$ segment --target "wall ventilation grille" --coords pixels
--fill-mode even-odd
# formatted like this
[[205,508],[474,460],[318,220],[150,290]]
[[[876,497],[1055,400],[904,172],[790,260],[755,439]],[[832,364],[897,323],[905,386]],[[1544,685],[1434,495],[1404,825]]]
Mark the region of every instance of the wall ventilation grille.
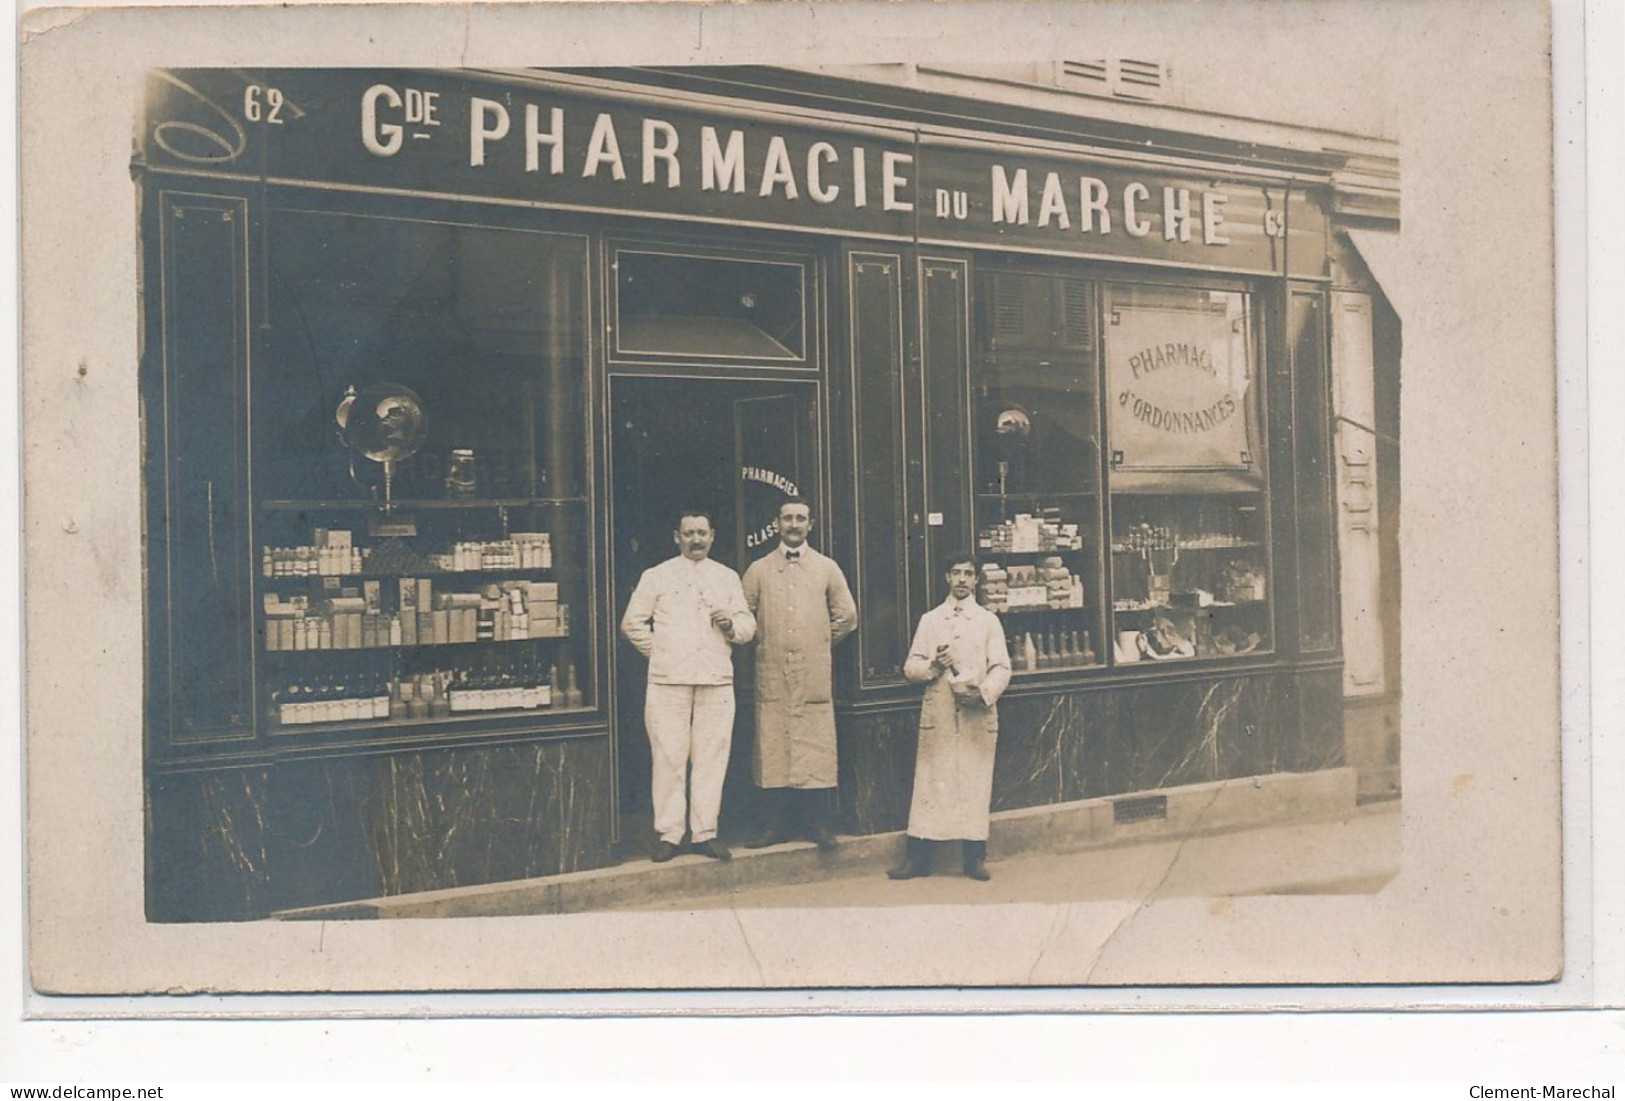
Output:
[[1119,824],[1142,821],[1167,819],[1167,796],[1157,795],[1114,800],[1112,804],[1114,823]]
[[1167,84],[1167,69],[1161,62],[1127,58],[1064,60],[1057,64],[1056,81],[1059,86],[1075,91],[1145,102],[1158,102],[1163,99]]

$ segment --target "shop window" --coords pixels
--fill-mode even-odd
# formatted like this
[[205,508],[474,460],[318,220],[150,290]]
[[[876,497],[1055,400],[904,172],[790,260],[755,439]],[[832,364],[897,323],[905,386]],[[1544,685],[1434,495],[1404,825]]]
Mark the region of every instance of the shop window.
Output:
[[1114,663],[1238,656],[1272,649],[1269,514],[1261,441],[1263,408],[1250,295],[1239,291],[1140,285],[1107,288],[1104,349],[1109,460],[1111,532],[1112,651]]
[[977,355],[972,369],[975,511],[978,551],[983,561],[983,600],[1003,621],[1016,674],[1103,664],[1099,527],[1101,466],[1095,328],[1095,284],[1077,278],[988,270],[977,279]]
[[613,346],[618,355],[687,357],[775,362],[799,362],[807,360],[805,267],[800,263],[618,250],[614,256],[616,298]]
[[268,219],[268,336],[252,376],[257,658],[260,728],[283,742],[429,735],[479,726],[528,729],[596,709],[595,577],[587,454],[586,249],[582,238],[452,224],[281,210]]

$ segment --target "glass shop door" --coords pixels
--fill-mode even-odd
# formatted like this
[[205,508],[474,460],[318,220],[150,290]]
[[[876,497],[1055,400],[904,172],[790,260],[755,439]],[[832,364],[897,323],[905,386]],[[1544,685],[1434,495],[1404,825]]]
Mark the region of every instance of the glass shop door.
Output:
[[[778,504],[792,494],[813,501],[815,516],[822,517],[816,387],[813,383],[641,377],[611,380],[611,477],[615,628],[615,729],[621,852],[630,859],[642,858],[652,842],[649,747],[643,721],[647,663],[619,633],[619,623],[642,572],[677,554],[672,535],[680,508],[708,509],[715,517],[717,536],[710,557],[741,573],[752,561],[775,548]],[[735,652],[736,725],[720,823],[725,842],[753,820],[751,647]],[[811,543],[821,545],[819,524],[815,522]]]

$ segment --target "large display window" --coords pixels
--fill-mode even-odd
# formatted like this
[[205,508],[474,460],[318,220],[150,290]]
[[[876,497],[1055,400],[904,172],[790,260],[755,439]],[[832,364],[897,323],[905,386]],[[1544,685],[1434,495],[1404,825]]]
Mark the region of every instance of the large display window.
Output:
[[1103,664],[1099,523],[1101,466],[1096,339],[1096,285],[1081,278],[988,269],[977,280],[977,351],[972,368],[975,521],[978,551],[983,560],[982,598],[1003,621],[1016,674]]
[[983,565],[982,600],[1004,621],[1015,673],[1246,655],[1272,650],[1269,507],[1265,465],[1263,392],[1252,295],[1239,289],[1099,282],[1072,274],[990,268],[976,282],[976,353],[971,364],[976,534]]
[[269,220],[268,342],[252,373],[258,687],[262,730],[279,740],[426,733],[480,719],[496,725],[532,725],[543,716],[597,709],[591,497],[587,458],[586,239],[448,223],[277,209]]
[[1111,525],[1112,649],[1115,664],[1238,655],[1271,650],[1269,507],[1264,465],[1262,377],[1258,369],[1252,296],[1238,290],[1117,283],[1105,289],[1106,324],[1104,341]]

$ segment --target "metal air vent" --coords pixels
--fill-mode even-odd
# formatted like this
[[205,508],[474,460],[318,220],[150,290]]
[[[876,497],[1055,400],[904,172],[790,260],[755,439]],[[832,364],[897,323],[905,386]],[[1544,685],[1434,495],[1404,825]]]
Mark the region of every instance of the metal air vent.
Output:
[[1062,60],[1055,65],[1055,81],[1058,86],[1083,93],[1147,102],[1157,102],[1163,99],[1167,82],[1167,68],[1162,62],[1141,59],[1114,58]]

